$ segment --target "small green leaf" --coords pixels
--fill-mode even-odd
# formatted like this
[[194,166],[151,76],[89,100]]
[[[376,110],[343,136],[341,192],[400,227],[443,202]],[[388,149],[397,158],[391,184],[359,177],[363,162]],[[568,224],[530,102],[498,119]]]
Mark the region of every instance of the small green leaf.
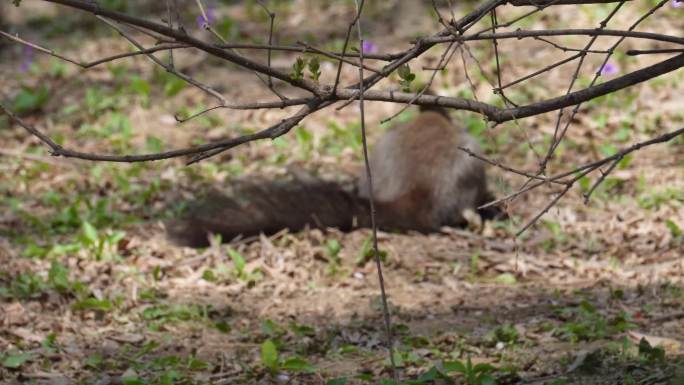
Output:
[[665,222],[666,225],[670,231],[672,236],[674,237],[678,237],[682,236],[682,231],[681,229],[676,223],[669,219],[666,219]]
[[216,282],[217,280],[217,278],[213,270],[211,269],[207,269],[203,272],[202,277],[203,280],[210,282]]
[[68,277],[68,269],[63,265],[56,261],[53,261],[50,269],[48,275],[48,283],[52,285],[56,290],[62,293],[68,291],[71,287]]
[[229,247],[227,251],[233,262],[235,268],[238,273],[238,275],[242,275],[244,273],[245,265],[246,267],[246,262],[244,258],[240,253],[233,249]]
[[409,65],[408,64],[404,64],[397,69],[397,72],[400,78],[406,80],[408,79],[411,74],[411,70]]
[[99,354],[95,354],[91,355],[86,359],[85,364],[88,367],[95,369],[99,368],[103,363],[104,361],[103,357]]
[[127,376],[121,378],[121,381],[123,385],[145,385],[145,381],[142,379],[136,376]]
[[[405,362],[404,357],[402,353],[398,351],[394,351],[393,355],[394,361],[396,367],[401,368],[405,367]],[[390,363],[388,358],[386,361],[388,365],[388,367]]]
[[164,87],[164,92],[166,97],[172,97],[176,95],[185,88],[187,83],[182,79],[175,76],[169,76],[166,80]]
[[578,181],[581,188],[583,192],[588,192],[591,186],[592,181],[591,180],[588,176],[584,175],[586,176],[582,176]]
[[224,322],[216,322],[215,324],[214,322],[214,327],[221,332],[225,334],[226,334],[230,333],[231,329],[230,325]]
[[632,161],[634,157],[633,158],[633,154],[628,154],[624,156],[623,156],[621,160],[618,162],[618,166],[617,167],[621,169],[625,169],[628,168]]
[[296,80],[302,80],[304,77],[304,72],[303,72],[306,65],[306,60],[301,57],[298,57],[292,67],[291,77]]
[[209,365],[208,363],[195,357],[191,357],[189,360],[187,365],[188,369],[195,371],[208,369]]
[[263,333],[268,335],[272,337],[276,337],[281,336],[286,333],[285,329],[272,320],[266,319],[261,322],[261,329]]
[[311,337],[315,336],[315,329],[312,327],[307,325],[301,324],[295,322],[291,322],[289,325],[290,328],[294,334],[300,337],[308,336]]
[[93,310],[108,311],[112,309],[112,304],[109,300],[105,299],[100,300],[96,298],[92,297],[76,302],[72,307],[76,310]]
[[581,309],[587,313],[592,314],[597,312],[597,310],[595,306],[589,302],[585,300],[582,300],[579,305]]
[[280,136],[282,137],[277,137],[273,139],[271,143],[276,147],[279,148],[285,148],[289,147],[288,141],[284,137]]
[[405,64],[398,68],[397,72],[401,80],[400,79],[399,83],[402,88],[402,91],[407,92],[411,92],[411,83],[416,79],[416,75],[412,73],[410,68],[408,64]]
[[479,363],[481,364],[476,364],[473,368],[473,372],[478,373],[487,373],[496,370],[496,369],[493,365],[485,363]]
[[152,135],[148,135],[147,137],[146,135],[146,147],[147,151],[154,153],[158,153],[163,151],[164,146],[162,141],[158,138],[157,137]]
[[278,372],[278,352],[277,348],[275,344],[271,339],[268,339],[262,343],[261,348],[261,360],[263,365],[272,372]]
[[328,253],[331,258],[337,258],[339,253],[340,252],[342,247],[338,241],[334,239],[333,239],[326,241],[326,249]]
[[493,280],[497,283],[501,284],[512,285],[516,283],[517,281],[516,276],[510,273],[503,273],[499,275]]
[[296,371],[309,372],[315,372],[315,367],[302,358],[292,357],[284,361],[281,366],[281,369],[286,370]]
[[[371,260],[375,257],[375,252],[372,240],[372,236],[370,236],[365,239],[358,257],[355,263],[359,266],[363,266],[366,263]],[[378,255],[383,263],[386,259],[388,253],[384,250],[378,250]]]
[[318,57],[314,56],[309,60],[308,67],[312,79],[317,81],[319,78],[321,74],[320,67],[320,62]]
[[15,97],[14,102],[14,108],[15,112],[21,114],[33,112],[38,110],[46,104],[50,97],[50,93],[47,86],[43,85],[35,89],[24,86]]
[[82,233],[85,241],[87,241],[88,245],[92,245],[96,244],[98,240],[98,236],[97,231],[93,225],[86,221],[82,223]]
[[21,253],[22,257],[31,258],[43,258],[48,254],[49,250],[48,248],[39,246],[35,244],[32,243],[27,246]]
[[434,368],[434,366],[419,376],[417,380],[422,383],[430,383],[434,381],[442,376],[435,366]]
[[10,354],[5,357],[2,363],[4,367],[12,369],[16,369],[22,366],[23,364],[32,359],[32,355],[29,353],[19,353],[15,354]]
[[448,361],[444,362],[442,366],[444,370],[446,373],[455,372],[464,373],[466,372],[466,368],[463,362],[457,360],[455,361]]
[[478,380],[479,385],[496,385],[496,378],[488,374],[486,374],[479,377]]
[[325,384],[326,385],[346,385],[346,384],[348,380],[346,377],[340,377],[338,378],[332,379],[327,381]]
[[295,135],[300,152],[303,159],[309,159],[313,150],[313,134],[303,126],[298,126],[295,132]]
[[130,86],[131,90],[139,95],[147,97],[151,91],[151,87],[150,83],[146,80],[140,77],[136,76],[131,76]]
[[606,156],[611,156],[618,152],[618,149],[616,145],[610,143],[606,143],[599,146],[598,147],[598,148],[602,155]]

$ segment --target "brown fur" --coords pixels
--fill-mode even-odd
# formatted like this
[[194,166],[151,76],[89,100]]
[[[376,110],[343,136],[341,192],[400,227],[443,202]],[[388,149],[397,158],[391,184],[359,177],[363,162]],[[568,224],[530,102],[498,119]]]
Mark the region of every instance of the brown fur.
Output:
[[[474,210],[490,196],[487,191],[483,163],[458,148],[465,147],[476,153],[482,152],[479,145],[466,131],[453,125],[449,119],[438,111],[426,111],[410,122],[402,124],[383,135],[376,144],[370,158],[374,189],[374,197],[378,205],[378,223],[383,227],[405,230],[413,229],[426,232],[438,230],[441,226],[462,226],[467,223],[462,214],[465,209]],[[368,183],[365,175],[361,175],[359,182],[359,195],[366,199],[370,198]]]
[[[370,156],[378,225],[381,229],[428,232],[437,231],[443,226],[463,226],[467,224],[463,210],[474,209],[493,198],[487,190],[484,168],[481,162],[458,148],[465,147],[476,153],[481,153],[479,145],[464,129],[454,126],[443,111],[424,111],[416,119],[398,126],[385,133],[374,146]],[[265,183],[240,183],[230,191],[215,191],[190,206],[187,214],[181,220],[168,223],[169,232],[179,243],[192,246],[207,245],[207,233],[219,233],[226,242],[240,235],[249,236],[261,233],[274,233],[284,228],[296,231],[308,226],[320,228],[335,227],[345,231],[356,225],[364,227],[370,225],[368,200],[370,196],[367,177],[364,172],[358,179],[356,189],[312,178]],[[493,217],[499,211],[495,209],[479,213],[485,218]]]

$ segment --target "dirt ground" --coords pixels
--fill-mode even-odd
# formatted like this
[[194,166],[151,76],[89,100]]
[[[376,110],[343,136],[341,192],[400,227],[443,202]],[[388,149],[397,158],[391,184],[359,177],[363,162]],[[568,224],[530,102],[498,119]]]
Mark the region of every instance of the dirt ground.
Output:
[[[251,143],[190,167],[181,159],[141,164],[107,164],[51,157],[38,140],[0,115],[0,384],[338,384],[375,383],[390,378],[375,264],[366,258],[371,230],[282,232],[199,249],[177,247],[165,237],[164,222],[202,191],[240,179],[277,178],[296,166],[325,178],[348,181],[361,167],[357,103],[342,109],[331,108],[308,117],[301,127],[276,141]],[[394,327],[396,359],[403,379],[415,384],[488,383],[452,373],[449,378],[428,377],[453,362],[473,362],[500,384],[683,384],[684,270],[684,142],[681,138],[637,152],[614,171],[586,205],[581,195],[596,177],[583,182],[519,238],[514,234],[550,202],[559,190],[544,187],[520,196],[506,206],[510,220],[485,223],[484,229],[446,229],[436,234],[379,232],[380,249],[387,252],[383,267]],[[23,108],[22,117],[69,147],[101,153],[140,153],[173,148],[262,129],[297,110],[218,111],[183,124],[175,123],[174,114],[188,115],[213,103],[203,92],[191,87],[181,87],[142,56],[84,70],[12,44],[0,46],[0,101]],[[681,70],[586,104],[575,117],[565,141],[549,165],[549,176],[598,159],[632,144],[682,127],[684,123],[684,74]],[[131,49],[126,42],[89,18],[25,0],[31,12],[3,9],[13,32],[71,57],[93,59]],[[476,115],[456,110],[451,117],[478,135],[489,156],[518,169],[535,170],[554,130],[555,112],[489,128]],[[295,0],[277,5],[279,42],[312,41],[337,47],[354,12],[347,3]],[[175,56],[178,68],[220,90],[227,99],[239,101],[275,100],[273,96],[254,75],[196,52],[178,51]],[[439,29],[426,8],[369,5],[368,38],[382,53],[403,49],[413,33],[431,33]],[[494,64],[489,44],[471,45],[484,70],[466,55],[472,87],[458,57],[451,70],[436,77],[437,92],[493,101]],[[512,40],[501,44],[505,82],[513,80],[557,59],[558,52],[542,41]],[[214,7],[213,11],[231,39],[263,36],[268,26],[250,1]],[[525,29],[594,27],[611,5],[548,10],[522,25]],[[565,92],[574,67],[570,64],[513,89],[509,97],[525,103]],[[684,8],[667,5],[637,30],[682,35]],[[370,144],[388,125],[377,124],[403,106],[371,102],[367,106]],[[514,191],[526,181],[521,177],[490,166],[489,184],[498,197]],[[612,23],[623,27],[645,12],[653,2],[629,2]],[[632,71],[664,57],[616,57],[619,72]],[[579,83],[586,82],[601,63],[600,55],[589,55]],[[209,38],[195,25],[196,9],[189,5],[186,21],[191,32]],[[297,54],[275,55],[274,65],[289,69]],[[417,32],[408,32],[395,19],[425,13],[412,22]],[[322,81],[334,80],[334,64],[322,62]],[[627,39],[619,49],[644,48],[643,43]],[[428,52],[422,64],[434,62],[442,51]],[[352,83],[357,71],[347,68],[342,79]],[[576,37],[561,42],[578,48],[584,41]],[[410,108],[395,120],[409,119],[418,112]],[[471,5],[461,4],[455,10],[462,15]],[[605,49],[614,39],[596,43]],[[378,87],[397,87],[387,80]]]

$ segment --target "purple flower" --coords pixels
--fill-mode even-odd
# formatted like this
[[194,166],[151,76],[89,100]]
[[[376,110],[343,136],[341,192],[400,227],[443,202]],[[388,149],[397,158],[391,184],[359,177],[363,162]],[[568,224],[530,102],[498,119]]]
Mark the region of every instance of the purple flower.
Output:
[[34,56],[34,51],[32,47],[28,46],[23,46],[21,56],[21,62],[19,67],[19,71],[23,73],[25,73],[29,71],[30,67],[33,62]]
[[616,64],[609,62],[607,62],[599,71],[601,76],[605,76],[610,77],[618,74],[619,72],[619,68]]
[[671,3],[672,8],[679,8],[683,6],[684,6],[684,0],[672,0]]
[[377,46],[371,42],[367,41],[363,41],[362,46],[362,50],[364,54],[371,54],[377,52]]
[[211,25],[211,24],[215,22],[216,18],[214,12],[214,7],[210,5],[205,8],[206,20],[203,14],[198,15],[197,18],[197,23],[198,27],[204,29]]

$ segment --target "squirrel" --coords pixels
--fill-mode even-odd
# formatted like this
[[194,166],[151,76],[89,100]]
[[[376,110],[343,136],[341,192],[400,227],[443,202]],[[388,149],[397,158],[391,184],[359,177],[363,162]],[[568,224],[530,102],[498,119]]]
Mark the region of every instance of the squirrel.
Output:
[[[483,162],[458,148],[464,147],[477,154],[482,153],[479,144],[465,129],[454,125],[444,109],[423,108],[415,119],[392,128],[381,136],[369,155],[377,227],[384,230],[435,232],[444,226],[461,227],[467,225],[467,212],[477,212],[483,220],[504,216],[496,205],[479,211],[477,207],[495,199],[488,190]],[[323,229],[333,227],[344,231],[370,226],[370,190],[367,177],[364,171],[353,183],[345,184],[322,180],[313,177],[289,179],[261,183],[251,182],[236,183],[230,191],[213,191],[199,200],[189,204],[186,214],[179,219],[167,223],[167,230],[172,239],[181,245],[200,247],[208,245],[208,233],[221,234],[223,241],[229,241],[240,235],[246,237],[261,234],[273,234],[283,229],[298,231],[308,226]]]

